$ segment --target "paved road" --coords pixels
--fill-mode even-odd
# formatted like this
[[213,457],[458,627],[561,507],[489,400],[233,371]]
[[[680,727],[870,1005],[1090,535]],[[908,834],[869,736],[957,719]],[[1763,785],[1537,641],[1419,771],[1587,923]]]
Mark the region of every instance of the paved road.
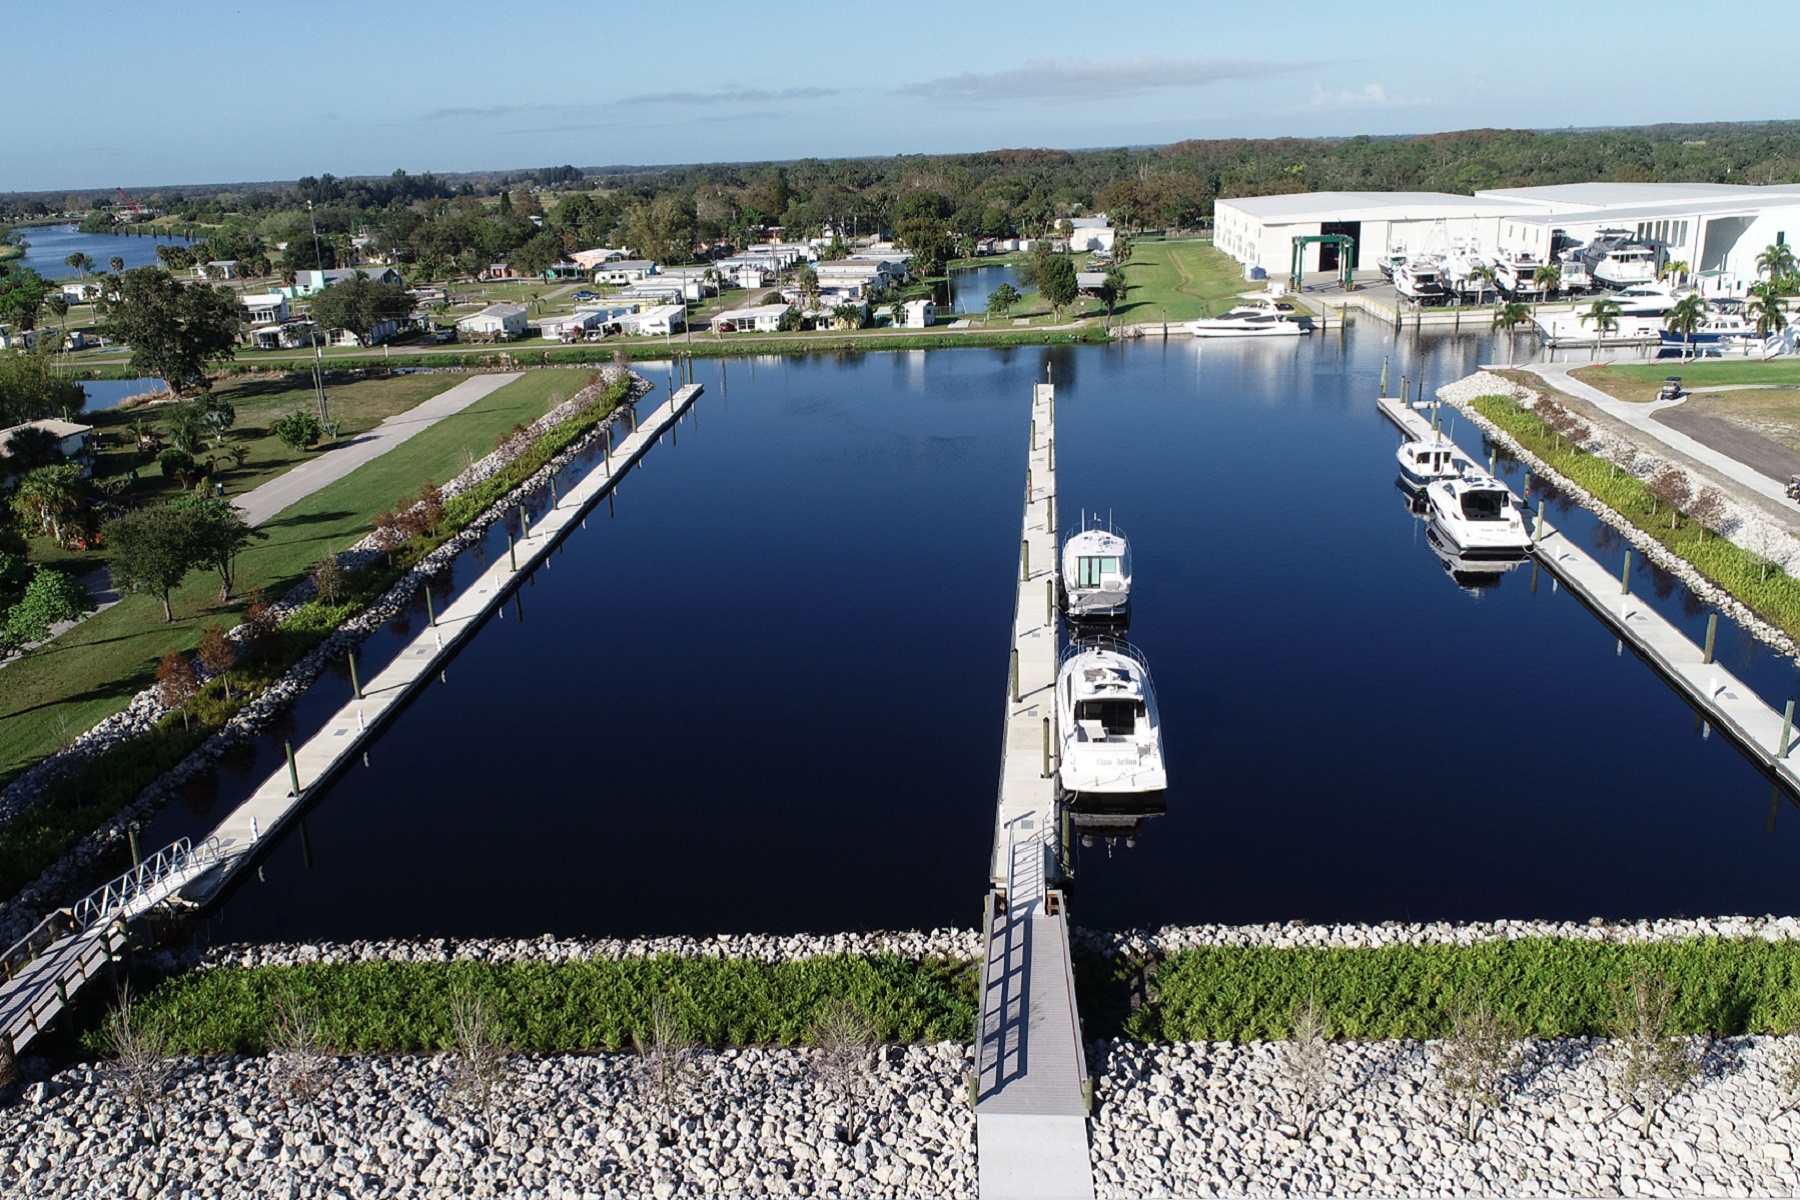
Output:
[[[411,409],[386,419],[382,424],[351,441],[306,460],[281,475],[233,499],[251,526],[259,525],[294,504],[389,451],[419,433],[521,377],[519,372],[475,375]],[[113,585],[108,569],[100,566],[79,579],[98,603],[94,616],[123,599]],[[77,621],[53,625],[48,641],[75,625]],[[14,659],[0,660],[2,667]],[[26,646],[27,651],[42,642]]]

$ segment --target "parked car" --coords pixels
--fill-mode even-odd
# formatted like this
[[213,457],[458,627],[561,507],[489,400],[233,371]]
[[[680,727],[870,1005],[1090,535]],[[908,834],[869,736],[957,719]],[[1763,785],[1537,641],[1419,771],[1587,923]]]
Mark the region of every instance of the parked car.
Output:
[[574,292],[572,298],[578,301],[592,300],[600,298],[598,293],[586,290]]
[[457,337],[457,333],[455,329],[442,329],[434,332],[432,338],[433,342],[440,344],[456,342]]

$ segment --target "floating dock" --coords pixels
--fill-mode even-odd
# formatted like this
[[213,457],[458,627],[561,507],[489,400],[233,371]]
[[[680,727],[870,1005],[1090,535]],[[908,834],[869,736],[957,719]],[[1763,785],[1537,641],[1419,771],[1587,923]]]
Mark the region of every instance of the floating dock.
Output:
[[[1726,735],[1775,780],[1800,796],[1800,773],[1790,755],[1795,743],[1792,701],[1779,713],[1713,657],[1711,636],[1706,647],[1694,644],[1679,628],[1629,590],[1630,551],[1616,570],[1605,567],[1541,516],[1534,521],[1534,556],[1550,571],[1560,586],[1571,592],[1612,629],[1618,638],[1665,678],[1714,727]],[[1432,424],[1402,399],[1382,397],[1377,407],[1411,439],[1432,438]]]
[[1003,757],[987,900],[975,1085],[979,1192],[983,1200],[1091,1198],[1094,1193],[1086,1127],[1090,1089],[1072,977],[1066,905],[1055,883],[1064,849],[1055,777],[1056,732],[1052,701],[1058,661],[1057,556],[1053,385],[1036,384],[1033,393],[1017,590],[1007,687]]
[[454,601],[438,613],[383,671],[362,684],[359,695],[340,708],[311,739],[293,750],[288,763],[269,776],[251,796],[223,819],[208,840],[217,846],[218,862],[179,893],[180,902],[202,906],[214,900],[238,872],[253,861],[262,844],[293,818],[316,791],[362,752],[378,728],[416,691],[438,675],[459,646],[551,552],[560,541],[666,431],[670,430],[703,390],[698,383],[682,387],[640,423],[546,513],[528,527],[509,555],[504,555]]

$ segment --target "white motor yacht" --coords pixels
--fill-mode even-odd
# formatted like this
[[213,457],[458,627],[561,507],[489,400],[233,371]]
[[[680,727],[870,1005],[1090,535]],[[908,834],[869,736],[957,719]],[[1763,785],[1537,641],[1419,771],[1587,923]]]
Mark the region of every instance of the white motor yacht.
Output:
[[1558,287],[1563,293],[1568,294],[1586,291],[1593,286],[1593,279],[1581,247],[1576,247],[1561,251],[1557,261],[1559,278]]
[[1476,469],[1476,465],[1452,442],[1440,435],[1436,439],[1408,441],[1401,444],[1396,453],[1403,485],[1416,492],[1423,491],[1431,484],[1440,480],[1457,478],[1469,471]]
[[1067,540],[1062,549],[1061,586],[1064,611],[1074,621],[1103,621],[1123,619],[1128,613],[1131,578],[1130,550],[1127,539],[1115,529],[1084,529]]
[[1415,258],[1395,266],[1393,280],[1397,292],[1404,298],[1422,303],[1436,302],[1446,294],[1439,260]]
[[1652,282],[1634,285],[1615,292],[1610,298],[1620,305],[1620,315],[1625,317],[1662,316],[1675,306],[1680,297],[1670,287]]
[[1074,804],[1148,800],[1167,789],[1159,714],[1150,673],[1142,653],[1127,643],[1115,638],[1088,638],[1073,643],[1064,650],[1056,684],[1056,704],[1061,752],[1058,783]]
[[1309,327],[1296,319],[1294,307],[1265,298],[1244,301],[1219,316],[1199,319],[1189,323],[1189,332],[1196,337],[1245,337],[1298,336],[1309,332]]
[[1455,242],[1450,253],[1442,262],[1441,275],[1445,292],[1460,299],[1474,298],[1478,300],[1489,285],[1482,279],[1477,279],[1477,271],[1490,265],[1480,252],[1478,242]]
[[1477,469],[1454,479],[1439,480],[1428,485],[1426,492],[1431,508],[1431,522],[1457,556],[1464,561],[1519,558],[1528,553],[1532,546],[1531,536],[1509,490],[1500,481]]
[[1511,299],[1528,301],[1539,298],[1545,290],[1537,278],[1537,272],[1545,263],[1528,252],[1500,255],[1495,264],[1495,282],[1498,290]]

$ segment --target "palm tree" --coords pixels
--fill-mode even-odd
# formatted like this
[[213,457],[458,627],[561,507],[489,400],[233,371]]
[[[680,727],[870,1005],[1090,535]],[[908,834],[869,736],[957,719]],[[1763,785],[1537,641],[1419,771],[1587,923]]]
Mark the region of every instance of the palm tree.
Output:
[[1513,363],[1517,326],[1527,322],[1531,319],[1530,309],[1526,304],[1515,301],[1496,306],[1491,327],[1497,330],[1503,328],[1507,330],[1509,338],[1509,366]]
[[1551,262],[1536,266],[1532,278],[1535,289],[1533,299],[1533,314],[1538,296],[1546,296],[1559,289],[1561,276],[1560,268]]
[[78,271],[83,278],[94,265],[93,259],[85,253],[75,252],[67,256],[64,261],[66,265]]
[[1788,322],[1785,307],[1780,297],[1772,287],[1759,286],[1756,290],[1756,298],[1750,303],[1748,311],[1753,318],[1758,335],[1766,339],[1772,333],[1787,328]]
[[1598,337],[1595,349],[1590,355],[1591,359],[1597,355],[1597,351],[1608,333],[1617,331],[1619,327],[1618,319],[1622,311],[1620,303],[1610,298],[1602,298],[1594,301],[1588,310],[1580,315],[1580,322],[1584,324],[1591,320],[1595,323]]
[[1683,360],[1690,356],[1692,334],[1704,323],[1705,311],[1705,301],[1696,293],[1691,293],[1676,303],[1665,316],[1664,326],[1668,331],[1681,334],[1683,338]]
[[1674,277],[1677,285],[1683,282],[1689,270],[1689,264],[1684,260],[1668,260],[1663,263],[1657,272],[1659,281]]
[[125,260],[120,256],[115,255],[110,257],[109,262],[110,269],[115,273],[122,273],[125,269]]
[[1470,268],[1469,277],[1470,282],[1476,286],[1477,302],[1493,287],[1496,277],[1494,267],[1484,263],[1480,263]]
[[1778,242],[1767,247],[1757,257],[1755,263],[1758,273],[1768,275],[1771,282],[1778,277],[1793,274],[1796,267],[1796,260],[1792,248],[1784,243]]

